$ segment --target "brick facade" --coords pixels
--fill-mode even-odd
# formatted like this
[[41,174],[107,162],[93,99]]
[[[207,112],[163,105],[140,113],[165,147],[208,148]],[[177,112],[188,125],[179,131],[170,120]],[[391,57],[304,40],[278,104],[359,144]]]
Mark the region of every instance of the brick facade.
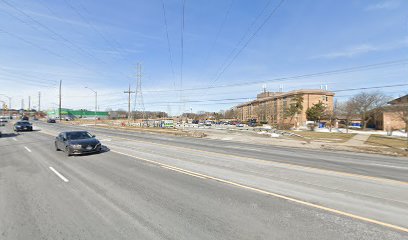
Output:
[[[290,123],[299,125],[303,125],[307,122],[306,115],[307,109],[320,102],[323,102],[329,111],[333,111],[333,101],[334,93],[323,90],[294,90],[296,91],[284,92],[265,92],[257,95],[257,99],[237,106],[236,108],[238,112],[238,119],[241,121],[247,121],[251,119],[255,119],[259,122],[268,122],[269,124],[286,123]],[[285,113],[292,103],[293,103],[296,96],[303,96],[303,111],[292,119],[285,117]]]
[[387,106],[381,107],[379,116],[377,118],[373,117],[376,115],[371,116],[372,122],[376,129],[388,131],[395,130],[406,129],[407,127],[406,123],[403,118],[408,119],[408,95],[395,99],[389,102]]

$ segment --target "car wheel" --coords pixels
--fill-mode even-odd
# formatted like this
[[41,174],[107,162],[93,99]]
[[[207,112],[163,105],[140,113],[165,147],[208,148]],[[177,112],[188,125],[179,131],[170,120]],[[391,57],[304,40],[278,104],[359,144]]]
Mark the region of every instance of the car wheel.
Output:
[[54,146],[55,144],[55,149],[56,151],[60,151],[60,149],[58,147],[56,141],[55,143]]
[[65,152],[65,153],[67,157],[71,156],[71,154],[68,147],[66,147]]

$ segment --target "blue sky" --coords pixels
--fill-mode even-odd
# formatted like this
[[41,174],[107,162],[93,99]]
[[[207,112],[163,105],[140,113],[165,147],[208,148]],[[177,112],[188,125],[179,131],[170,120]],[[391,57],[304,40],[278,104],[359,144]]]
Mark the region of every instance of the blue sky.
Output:
[[[42,108],[53,108],[58,101],[57,80],[63,80],[63,106],[73,108],[84,108],[93,109],[93,93],[84,86],[97,90],[99,95],[99,108],[127,109],[127,97],[123,92],[130,85],[135,89],[136,64],[141,62],[143,72],[142,83],[144,101],[146,110],[161,110],[176,114],[182,111],[216,111],[229,108],[246,99],[254,98],[265,83],[268,90],[276,91],[282,83],[285,91],[303,88],[318,88],[325,83],[332,90],[407,83],[408,62],[347,73],[293,79],[278,81],[274,79],[398,60],[408,59],[408,1],[398,0],[351,0],[347,1],[327,0],[286,0],[260,29],[256,31],[280,1],[276,0],[216,0],[198,1],[186,0],[184,7],[184,31],[182,31],[182,0],[117,1],[65,0],[0,0],[0,92],[13,97],[13,107],[20,106],[23,97],[27,106],[28,96],[32,96],[32,105],[36,107],[38,91],[42,93]],[[394,97],[408,93],[407,87],[383,88],[384,93]],[[249,82],[257,83],[238,86],[224,87],[195,90],[173,91],[177,89],[205,88],[209,86],[222,86]],[[163,2],[165,7],[171,57],[166,36],[166,27],[164,19]],[[344,100],[354,92],[338,92],[338,100]],[[230,64],[220,75],[220,70],[225,62]],[[235,53],[242,48],[234,59],[228,57]]]

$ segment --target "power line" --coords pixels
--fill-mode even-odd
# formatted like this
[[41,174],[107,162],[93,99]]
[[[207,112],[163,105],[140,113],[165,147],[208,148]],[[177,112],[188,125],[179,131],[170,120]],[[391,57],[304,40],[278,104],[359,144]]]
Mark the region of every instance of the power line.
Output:
[[[17,12],[26,17],[33,22],[39,26],[43,28],[55,36],[56,36],[60,39],[63,40],[63,44],[68,47],[80,54],[82,55],[86,55],[103,63],[104,63],[104,61],[100,59],[99,59],[94,55],[90,53],[81,47],[77,45],[68,39],[53,30],[46,25],[38,21],[24,11],[12,4],[5,0],[1,0],[2,2],[13,9]],[[17,19],[27,24],[31,27],[37,30],[39,29],[35,27],[34,26],[29,24],[25,21],[18,17],[14,15],[11,16],[13,16]],[[53,36],[50,37],[56,40]]]
[[[148,92],[153,94],[160,93],[164,93],[178,91],[187,91],[206,90],[211,89],[232,87],[252,85],[263,83],[278,81],[285,81],[297,79],[316,77],[323,76],[347,73],[364,70],[368,70],[381,68],[394,66],[408,63],[408,59],[402,59],[398,60],[391,61],[378,63],[358,66],[346,68],[332,70],[313,73],[297,75],[284,77],[280,77],[272,79],[268,79],[259,81],[231,84],[221,85],[209,87],[202,87],[181,89],[153,90],[144,90],[144,93]],[[122,92],[112,92],[110,93],[100,94],[101,96],[118,95],[122,95]],[[83,96],[66,96],[69,97],[85,97]],[[227,92],[231,92],[230,90]]]
[[[56,32],[46,25],[40,22],[16,6],[10,3],[5,0],[0,0],[5,4],[30,20],[34,23],[51,33],[53,35],[49,35],[49,37],[58,42],[63,44],[74,51],[83,56],[91,57],[92,59],[96,60],[105,65],[110,65],[104,61],[93,54],[74,43],[60,34]],[[9,14],[11,13],[5,12],[9,15],[15,18],[21,22],[28,25],[35,30],[40,31],[42,30],[35,26],[15,15]],[[94,72],[96,71],[76,62],[74,63],[90,71]],[[120,73],[127,78],[130,77],[124,73]],[[60,55],[63,59],[65,57]],[[58,40],[59,38],[62,42]],[[100,74],[100,72],[97,73]],[[57,17],[59,16],[54,16]],[[44,49],[46,48],[41,48]]]
[[[408,86],[408,83],[403,83],[401,84],[385,85],[379,86],[367,87],[355,88],[345,89],[341,89],[330,91],[328,92],[335,92],[333,93],[349,91],[364,90],[377,89],[384,88],[399,87]],[[246,100],[254,98],[252,97],[241,97],[239,98],[231,98],[217,99],[197,100],[193,100],[187,101],[185,102],[192,103],[213,102],[229,101]],[[158,104],[182,104],[186,101],[173,102],[165,101],[160,101],[158,102],[150,102],[146,103],[147,105]]]
[[216,36],[207,54],[206,61],[204,61],[208,63],[210,57],[214,49],[217,42],[218,42],[219,36],[220,36],[225,24],[227,20],[234,2],[234,0],[231,0],[227,8],[227,10],[222,21],[218,30],[216,34]]
[[[7,31],[3,29],[0,29],[0,31],[20,40],[21,41],[38,48],[50,54],[58,57],[62,59],[67,60],[76,65],[88,70],[88,71],[92,72],[96,72],[95,70],[93,70],[82,64],[75,61],[60,54],[52,51],[39,45],[25,39],[19,36]],[[100,73],[101,72],[97,72],[98,73]]]
[[333,91],[331,92],[340,92],[349,91],[362,90],[377,89],[386,88],[395,87],[408,86],[408,84],[398,84],[394,85],[386,85],[382,86],[368,87],[356,88],[344,89]]
[[220,72],[212,82],[210,85],[210,86],[217,82],[221,76],[232,64],[235,60],[240,54],[248,45],[251,41],[251,40],[255,38],[256,35],[264,26],[271,18],[276,12],[278,10],[285,0],[281,0],[278,4],[271,12],[267,17],[255,31],[248,39],[245,43],[232,58],[226,66],[222,68],[221,72]]
[[258,81],[248,82],[229,84],[220,85],[216,86],[201,87],[181,89],[172,90],[174,89],[162,90],[145,90],[145,92],[160,92],[183,91],[187,91],[204,90],[211,89],[232,87],[252,85],[271,82],[281,81],[285,81],[298,79],[315,77],[331,75],[341,74],[353,72],[357,71],[374,69],[388,67],[397,65],[408,64],[408,59],[399,59],[401,60],[396,60],[366,65],[362,65],[353,67],[338,69],[319,72],[313,73],[296,75],[292,76],[283,77],[279,77],[271,79],[267,79]]
[[[126,55],[126,53],[121,49],[123,48],[119,46],[121,45],[114,39],[112,37],[110,42],[105,35],[95,27],[95,25],[84,16],[69,0],[64,0],[64,1],[68,7],[76,13],[81,19],[84,23],[85,23],[95,32],[109,45],[111,49],[118,52],[123,55],[122,59],[125,59]],[[79,6],[84,10],[87,12],[88,12],[86,8],[78,1],[77,2],[78,6]],[[111,43],[111,40],[114,44],[115,42],[115,45]]]
[[[183,73],[184,55],[184,35],[185,13],[185,6],[186,0],[182,0],[182,14],[181,31],[181,55],[180,72],[180,88],[184,87],[183,86]],[[183,95],[181,91],[180,93],[180,101],[182,101],[183,97]]]
[[[189,91],[204,90],[222,88],[227,88],[232,87],[253,85],[263,83],[273,82],[278,81],[278,82],[306,78],[325,76],[332,75],[341,74],[359,71],[365,70],[369,70],[400,65],[408,63],[408,59],[399,59],[401,60],[396,60],[365,65],[362,65],[353,67],[338,69],[319,72],[306,74],[294,75],[295,76],[280,77],[272,79],[267,79],[259,81],[247,82],[241,83],[220,85],[216,86],[179,89],[152,90],[144,90],[144,93],[151,93],[153,94],[158,93],[162,93],[178,91]],[[109,93],[101,94],[101,96],[117,95],[121,95],[121,92],[113,92]],[[81,95],[77,97],[82,97]],[[230,90],[227,92],[231,92]]]
[[[6,72],[14,77],[18,76],[19,79],[27,79],[27,81],[34,81],[33,79],[34,77],[30,75],[22,73],[16,73],[6,68],[0,66],[0,70]],[[36,83],[42,84],[46,86],[49,86],[51,84],[56,84],[56,81],[41,79],[43,80],[39,80],[37,77],[35,80]],[[27,77],[22,77],[21,75],[25,76]]]
[[216,77],[218,73],[219,72],[220,72],[224,65],[226,65],[228,61],[233,55],[234,53],[245,39],[249,33],[250,31],[258,20],[263,14],[268,7],[272,1],[273,0],[269,0],[266,5],[265,5],[261,11],[257,16],[252,22],[246,30],[238,42],[228,55],[224,61],[221,65],[217,70],[215,74]]
[[166,34],[168,48],[170,64],[171,69],[174,80],[174,84],[173,82],[174,87],[176,87],[176,83],[174,67],[173,58],[172,56],[171,45],[168,30],[167,18],[166,13],[166,9],[165,5],[164,0],[162,0],[163,15],[164,19]]

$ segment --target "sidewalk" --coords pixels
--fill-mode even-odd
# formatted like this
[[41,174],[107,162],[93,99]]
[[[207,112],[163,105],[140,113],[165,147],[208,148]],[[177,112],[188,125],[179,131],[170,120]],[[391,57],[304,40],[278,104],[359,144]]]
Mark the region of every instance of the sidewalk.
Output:
[[347,141],[343,143],[342,144],[342,145],[355,146],[361,146],[365,145],[366,140],[367,141],[371,134],[359,134],[361,133],[357,134],[353,137]]

